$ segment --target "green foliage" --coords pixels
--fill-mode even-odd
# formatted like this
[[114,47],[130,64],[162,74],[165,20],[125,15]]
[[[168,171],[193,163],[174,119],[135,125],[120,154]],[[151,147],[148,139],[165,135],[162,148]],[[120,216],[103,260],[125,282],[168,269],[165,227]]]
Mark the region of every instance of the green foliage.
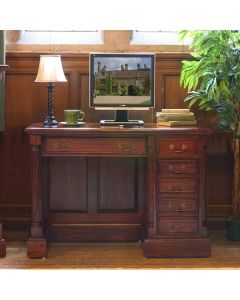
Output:
[[111,78],[110,73],[108,77],[106,77],[106,85],[105,90],[106,88],[106,93],[107,95],[111,95],[112,93],[112,76]]
[[134,88],[134,95],[139,96],[141,96],[143,94],[142,91],[141,87],[138,85],[134,85],[133,90]]
[[150,81],[150,77],[148,77],[145,81],[145,93],[146,95],[150,95],[150,88],[151,90]]
[[188,103],[190,107],[197,102],[199,109],[206,110],[215,110],[219,117],[219,124],[223,129],[233,131],[235,137],[240,138],[240,78],[240,33],[235,31],[227,30],[215,31],[217,30],[205,31],[188,31],[184,30],[179,32],[180,39],[190,38],[192,40],[190,47],[193,51],[192,55],[194,59],[189,61],[183,61],[183,65],[180,78],[180,85],[187,89],[188,94],[185,99]]
[[128,95],[127,94],[127,88],[124,86],[125,87],[121,87],[120,94],[122,96]]

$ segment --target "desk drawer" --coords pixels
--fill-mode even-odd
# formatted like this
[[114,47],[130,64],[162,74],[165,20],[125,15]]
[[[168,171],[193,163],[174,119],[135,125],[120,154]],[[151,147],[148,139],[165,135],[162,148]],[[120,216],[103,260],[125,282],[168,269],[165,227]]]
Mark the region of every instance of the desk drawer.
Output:
[[145,139],[141,138],[45,138],[43,146],[43,154],[47,155],[56,154],[86,154],[99,155],[103,154],[136,155],[146,155],[146,144]]
[[161,213],[167,212],[170,213],[180,213],[191,212],[193,213],[197,211],[197,199],[195,198],[191,198],[181,197],[183,198],[177,197],[159,197],[158,202],[158,212]]
[[175,218],[167,219],[159,218],[157,222],[157,229],[159,233],[192,233],[197,231],[198,230],[198,226],[197,219],[179,219]]
[[191,155],[198,155],[199,150],[198,139],[196,138],[169,138],[164,139],[158,139],[157,149],[157,153],[159,156],[178,157],[186,156]]
[[172,160],[159,160],[157,163],[158,174],[174,175],[178,174],[179,175],[183,174],[184,175],[197,175],[198,173],[198,165],[196,161],[192,160],[186,161],[188,160],[178,160],[180,161]]
[[161,193],[181,194],[188,193],[196,193],[198,189],[197,187],[198,185],[198,181],[194,179],[160,179],[158,182],[158,192]]

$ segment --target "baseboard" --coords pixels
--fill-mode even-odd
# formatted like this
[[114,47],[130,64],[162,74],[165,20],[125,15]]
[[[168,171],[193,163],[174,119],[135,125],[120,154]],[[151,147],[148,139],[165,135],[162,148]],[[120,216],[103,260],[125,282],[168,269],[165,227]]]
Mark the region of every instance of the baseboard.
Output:
[[160,258],[185,258],[211,257],[211,244],[209,238],[161,238],[159,239],[153,239],[145,240],[143,244],[143,248],[144,256],[149,258],[153,257]]

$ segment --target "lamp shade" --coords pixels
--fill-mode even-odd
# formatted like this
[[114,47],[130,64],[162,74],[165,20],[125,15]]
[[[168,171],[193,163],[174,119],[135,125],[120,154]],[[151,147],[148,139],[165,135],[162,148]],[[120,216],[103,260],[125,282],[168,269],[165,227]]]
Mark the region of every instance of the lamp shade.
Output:
[[65,82],[67,81],[64,74],[60,55],[40,55],[40,60],[38,72],[35,82]]

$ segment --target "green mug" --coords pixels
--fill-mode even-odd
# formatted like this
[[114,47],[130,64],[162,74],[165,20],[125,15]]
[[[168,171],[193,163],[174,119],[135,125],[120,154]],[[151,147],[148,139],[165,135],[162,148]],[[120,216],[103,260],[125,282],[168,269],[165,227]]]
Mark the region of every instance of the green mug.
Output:
[[75,109],[72,109],[68,110],[64,110],[64,119],[67,125],[68,124],[77,124],[78,122],[82,122],[84,118],[85,114],[83,111]]

